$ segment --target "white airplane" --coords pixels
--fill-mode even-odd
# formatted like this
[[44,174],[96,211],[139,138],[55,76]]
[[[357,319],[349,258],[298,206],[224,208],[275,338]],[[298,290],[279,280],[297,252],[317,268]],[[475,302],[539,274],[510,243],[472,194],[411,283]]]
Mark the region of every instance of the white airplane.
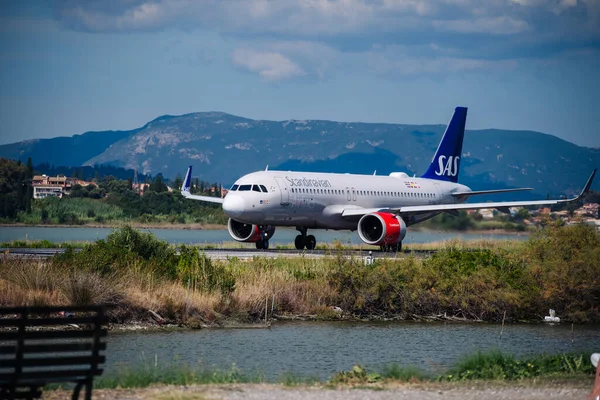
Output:
[[596,171],[593,171],[580,195],[570,199],[558,200],[464,203],[470,196],[527,190],[531,188],[473,191],[468,187],[457,183],[467,112],[466,107],[457,107],[427,171],[420,178],[410,177],[404,172],[395,172],[387,176],[283,171],[271,171],[267,169],[245,175],[238,179],[224,198],[194,195],[190,193],[192,166],[188,168],[181,191],[186,198],[222,204],[225,214],[229,217],[228,230],[233,239],[242,242],[255,242],[257,249],[267,249],[277,226],[295,227],[300,233],[295,239],[295,248],[313,250],[316,245],[315,236],[306,234],[308,229],[356,230],[361,239],[367,244],[380,246],[382,251],[400,251],[409,226],[433,217],[442,212],[457,214],[459,210],[493,208],[507,213],[509,207],[516,207],[557,204],[579,200],[588,193]]

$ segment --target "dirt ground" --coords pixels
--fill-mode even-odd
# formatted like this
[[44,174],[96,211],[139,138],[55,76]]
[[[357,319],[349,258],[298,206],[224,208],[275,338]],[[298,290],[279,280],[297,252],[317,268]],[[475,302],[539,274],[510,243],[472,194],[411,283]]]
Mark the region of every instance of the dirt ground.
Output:
[[[180,386],[167,386],[163,385],[139,389],[100,389],[93,392],[93,399],[112,400],[118,399],[129,400],[286,400],[312,399],[335,400],[355,400],[370,399],[377,400],[400,399],[423,400],[477,400],[481,399],[512,400],[585,399],[591,390],[591,384],[580,383],[558,384],[549,383],[539,384],[534,382],[513,384],[501,383],[484,383],[479,382],[472,384],[439,384],[435,383],[421,384],[404,384],[351,387],[309,386],[286,386],[274,384],[243,384]],[[70,399],[71,391],[50,391],[44,393],[43,398],[49,400]]]

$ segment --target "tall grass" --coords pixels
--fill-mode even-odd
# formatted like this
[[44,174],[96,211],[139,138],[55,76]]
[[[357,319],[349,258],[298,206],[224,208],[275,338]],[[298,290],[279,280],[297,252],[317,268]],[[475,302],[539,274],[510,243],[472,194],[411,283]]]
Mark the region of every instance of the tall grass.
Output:
[[[170,322],[184,323],[188,318],[213,323],[231,319],[247,322],[263,320],[266,316],[303,315],[324,319],[397,317],[408,318],[463,318],[471,320],[500,321],[506,312],[507,320],[540,320],[548,308],[554,308],[562,319],[577,322],[600,321],[600,310],[597,305],[600,297],[600,235],[588,227],[577,226],[562,228],[550,228],[525,242],[503,247],[465,251],[453,243],[426,258],[408,257],[378,259],[371,265],[365,265],[362,259],[340,245],[323,258],[296,257],[256,258],[249,260],[210,260],[194,247],[184,246],[177,255],[175,248],[149,234],[127,227],[116,230],[106,239],[85,246],[81,252],[68,251],[47,261],[3,259],[0,263],[0,279],[10,288],[15,303],[29,301],[35,291],[35,301],[55,302],[59,299],[80,302],[110,301],[121,305],[120,321],[134,316],[148,318],[148,310],[164,313]],[[5,303],[11,304],[10,295],[3,294]],[[342,312],[332,310],[333,306],[341,307]]]
[[94,387],[100,389],[109,388],[134,388],[145,387],[156,384],[182,385],[203,384],[257,383],[264,382],[264,377],[259,373],[244,373],[234,366],[229,369],[214,369],[201,366],[192,367],[185,365],[179,365],[172,363],[164,365],[143,365],[134,369],[126,367],[117,368],[115,372],[111,374],[104,375],[95,380]]
[[[481,380],[506,381],[517,381],[543,377],[592,379],[595,371],[589,360],[590,353],[583,354],[562,354],[533,356],[520,359],[493,349],[489,352],[479,352],[468,356],[458,361],[444,373],[436,376],[413,366],[401,366],[397,364],[390,364],[379,369],[371,369],[363,366],[355,365],[350,371],[341,371],[334,374],[325,382],[308,374],[284,373],[276,382],[289,386],[319,384],[348,385],[381,384],[400,382],[408,382],[413,383],[429,381],[443,381],[448,382]],[[155,360],[152,364],[145,362],[134,368],[120,366],[96,379],[94,385],[97,389],[114,388],[138,388],[158,384],[176,385],[250,383],[270,382],[260,371],[244,372],[234,365],[227,369],[210,368],[200,365],[192,366],[172,362],[164,363]]]
[[571,353],[563,354],[534,356],[519,360],[498,350],[494,350],[487,352],[479,352],[465,357],[458,362],[456,366],[452,368],[445,374],[439,377],[439,380],[457,381],[481,379],[490,380],[516,380],[544,376],[594,375],[595,369],[589,361],[590,354],[575,354]]

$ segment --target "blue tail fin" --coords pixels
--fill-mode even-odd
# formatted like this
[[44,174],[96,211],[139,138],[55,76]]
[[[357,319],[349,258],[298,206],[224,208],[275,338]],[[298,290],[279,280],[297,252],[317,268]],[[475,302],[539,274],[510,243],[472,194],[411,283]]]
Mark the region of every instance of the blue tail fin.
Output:
[[458,180],[460,162],[466,121],[467,111],[467,107],[456,107],[454,114],[443,136],[436,152],[428,169],[421,177],[432,179],[454,182]]
[[190,165],[185,176],[181,189],[182,192],[189,192],[190,190],[191,184],[192,166]]

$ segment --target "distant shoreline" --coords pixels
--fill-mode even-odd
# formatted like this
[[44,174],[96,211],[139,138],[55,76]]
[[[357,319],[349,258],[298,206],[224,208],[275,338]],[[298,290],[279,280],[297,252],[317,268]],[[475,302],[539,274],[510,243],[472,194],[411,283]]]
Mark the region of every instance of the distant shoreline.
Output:
[[113,228],[117,228],[128,225],[137,229],[162,229],[185,230],[223,230],[227,229],[227,225],[215,224],[203,224],[199,223],[189,224],[179,224],[163,223],[151,224],[132,221],[124,221],[110,224],[92,223],[79,225],[57,224],[35,224],[13,223],[1,223],[0,227],[29,227],[52,228],[105,228],[109,229]]

